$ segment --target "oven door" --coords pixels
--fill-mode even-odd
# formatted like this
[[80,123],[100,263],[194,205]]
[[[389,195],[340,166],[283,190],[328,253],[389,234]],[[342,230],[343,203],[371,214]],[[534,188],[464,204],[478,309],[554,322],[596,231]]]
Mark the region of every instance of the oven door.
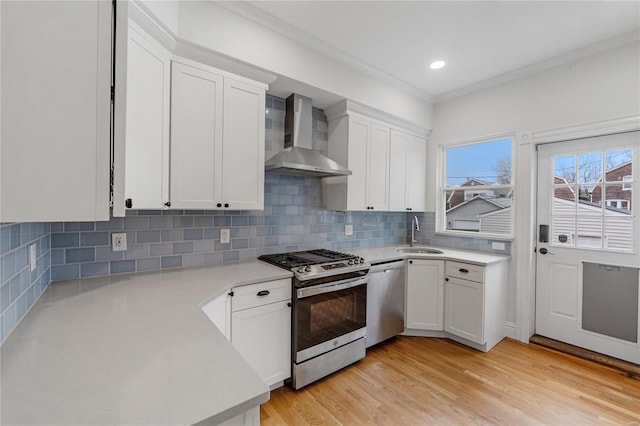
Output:
[[299,363],[358,339],[366,336],[366,301],[368,276],[343,280],[297,289],[294,302],[293,317],[293,354],[295,363]]

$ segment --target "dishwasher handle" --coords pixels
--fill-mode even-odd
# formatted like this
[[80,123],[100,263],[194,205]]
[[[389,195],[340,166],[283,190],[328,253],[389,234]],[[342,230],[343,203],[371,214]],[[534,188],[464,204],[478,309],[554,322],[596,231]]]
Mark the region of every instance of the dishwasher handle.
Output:
[[391,270],[404,268],[405,264],[404,260],[395,260],[387,262],[383,262],[376,264],[372,264],[371,268],[369,273],[386,272],[390,272]]

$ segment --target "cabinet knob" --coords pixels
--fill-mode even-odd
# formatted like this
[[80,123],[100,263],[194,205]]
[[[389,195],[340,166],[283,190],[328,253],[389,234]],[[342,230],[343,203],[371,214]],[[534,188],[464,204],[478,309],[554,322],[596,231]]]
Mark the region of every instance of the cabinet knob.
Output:
[[221,203],[217,203],[217,207],[219,208],[223,206],[222,205]]
[[445,278],[445,282],[446,280],[448,283],[449,279],[450,278]]
[[225,208],[228,208],[229,206],[228,202],[227,204],[226,202],[224,205]]
[[289,301],[287,304],[288,307],[291,307],[292,305],[291,301],[290,303]]
[[413,264],[413,261],[411,260],[408,261],[410,262],[408,263]]
[[132,200],[131,198],[127,198],[125,201],[125,207],[128,208],[132,208]]
[[171,202],[169,201],[163,204],[167,207],[171,207]]

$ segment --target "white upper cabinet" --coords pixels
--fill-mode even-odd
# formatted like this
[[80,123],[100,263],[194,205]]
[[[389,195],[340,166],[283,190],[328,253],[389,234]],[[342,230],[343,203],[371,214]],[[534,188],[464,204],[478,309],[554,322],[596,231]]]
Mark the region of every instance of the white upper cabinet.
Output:
[[239,210],[264,209],[264,164],[265,88],[262,84],[242,81],[210,67],[185,61],[189,63],[174,62],[172,72],[170,207],[181,209],[230,209]]
[[390,140],[389,170],[389,211],[424,211],[425,199],[426,155],[426,141],[413,135],[392,129]]
[[329,122],[329,157],[351,170],[353,175],[345,177],[334,177],[326,179],[327,189],[327,209],[344,211],[373,210],[384,211],[388,210],[388,193],[389,187],[388,180],[390,128],[381,124],[356,115],[344,115]]
[[172,91],[171,106],[172,110],[171,147],[171,208],[216,209],[218,203],[222,203],[222,169],[223,77],[208,70],[174,62],[172,73]]
[[264,208],[265,118],[265,89],[257,86],[225,77],[224,92],[223,158],[222,167],[222,202],[235,210],[260,210]]
[[0,153],[0,222],[21,221],[82,221],[109,220],[110,149],[111,32],[112,4],[104,1],[44,2],[2,1],[1,6],[1,107],[2,111]]
[[169,199],[169,167],[171,56],[170,52],[134,24],[130,22],[128,35],[127,56],[126,138],[125,169],[125,195],[127,206],[137,209],[160,209]]

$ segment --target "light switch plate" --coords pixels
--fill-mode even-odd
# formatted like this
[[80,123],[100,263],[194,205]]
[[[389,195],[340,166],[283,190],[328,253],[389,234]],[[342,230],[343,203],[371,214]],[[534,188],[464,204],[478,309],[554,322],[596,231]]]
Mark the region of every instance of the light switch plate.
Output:
[[352,224],[348,224],[346,225],[345,226],[345,236],[349,236],[353,235],[353,226]]
[[230,243],[230,229],[221,229],[220,232],[220,243],[224,244],[225,243]]
[[500,250],[504,251],[506,248],[505,243],[503,242],[492,242],[492,249],[496,250]]
[[29,257],[30,271],[34,271],[36,268],[37,260],[36,249],[36,245],[32,243],[29,247]]
[[112,236],[112,251],[125,251],[127,248],[127,244],[126,233],[114,233],[110,236]]

